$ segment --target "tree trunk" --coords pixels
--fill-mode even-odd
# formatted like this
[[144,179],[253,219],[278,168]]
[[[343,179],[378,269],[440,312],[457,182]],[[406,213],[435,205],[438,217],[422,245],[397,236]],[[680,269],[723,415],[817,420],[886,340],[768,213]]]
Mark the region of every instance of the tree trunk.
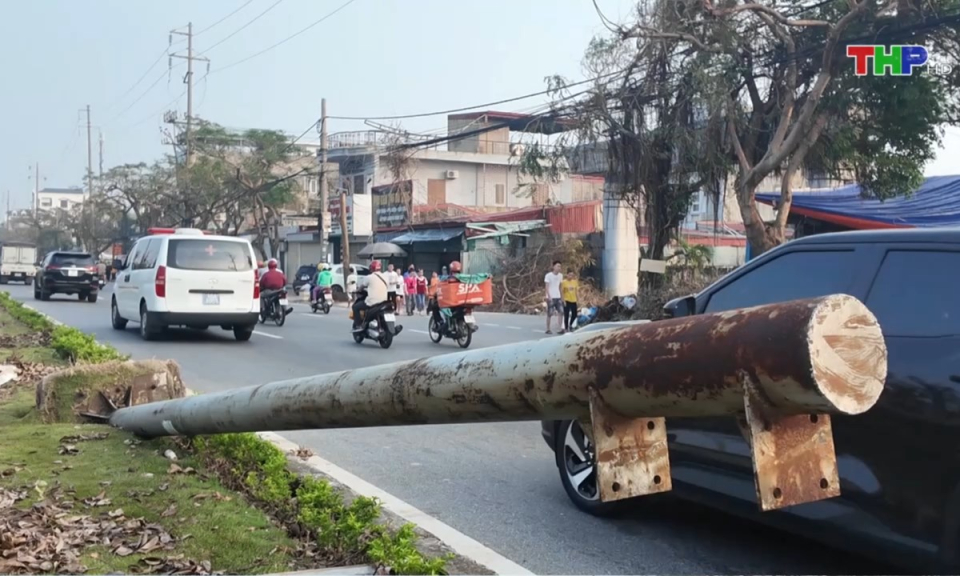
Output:
[[751,249],[751,255],[755,257],[771,249],[780,243],[782,239],[778,240],[762,219],[757,208],[755,196],[757,186],[748,186],[748,183],[743,181],[739,176],[736,186],[737,199],[745,229],[745,233]]

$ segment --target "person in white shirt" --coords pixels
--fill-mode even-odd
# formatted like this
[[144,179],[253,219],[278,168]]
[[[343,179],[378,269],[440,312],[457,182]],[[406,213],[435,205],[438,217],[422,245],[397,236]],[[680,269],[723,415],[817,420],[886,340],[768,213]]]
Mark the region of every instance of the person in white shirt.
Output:
[[380,271],[380,261],[373,261],[370,265],[370,274],[358,280],[358,291],[363,289],[366,293],[366,298],[358,298],[353,305],[353,327],[354,331],[360,329],[361,323],[361,316],[360,312],[365,309],[384,302],[388,300],[389,296],[388,292],[390,287],[389,281],[386,274]]
[[561,272],[562,264],[560,261],[555,261],[552,266],[552,270],[545,275],[545,300],[547,308],[546,330],[546,334],[552,334],[551,327],[551,318],[556,314],[558,325],[559,333],[564,333],[562,321],[564,311],[561,292],[561,283],[563,280],[563,276]]
[[396,272],[393,264],[388,264],[387,271],[384,276],[388,283],[389,289],[388,298],[392,303],[396,310],[398,303],[398,296],[401,286],[401,282],[400,275]]

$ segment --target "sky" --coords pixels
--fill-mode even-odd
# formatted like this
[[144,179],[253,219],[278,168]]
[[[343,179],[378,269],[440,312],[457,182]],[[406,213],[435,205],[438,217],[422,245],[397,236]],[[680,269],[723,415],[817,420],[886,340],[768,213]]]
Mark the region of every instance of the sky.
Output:
[[[210,59],[210,73],[204,62],[195,62],[194,115],[230,127],[273,128],[299,135],[319,117],[321,97],[327,99],[328,115],[369,117],[421,113],[476,105],[544,90],[544,77],[557,73],[577,81],[584,77],[579,63],[590,38],[604,31],[591,0],[351,0],[57,0],[0,0],[0,43],[5,81],[0,89],[0,108],[7,111],[0,148],[0,194],[9,191],[12,210],[30,206],[35,164],[39,163],[41,187],[81,186],[87,163],[85,106],[91,106],[94,173],[98,172],[98,137],[104,138],[104,168],[131,162],[152,162],[164,154],[162,113],[168,110],[185,111],[184,60],[175,59],[169,72],[167,51],[181,55],[187,46],[182,36],[173,36],[174,45],[168,48],[170,31],[193,23],[195,53]],[[947,130],[944,151],[926,168],[929,175],[960,173],[954,161],[960,148],[960,130]],[[616,21],[628,15],[633,0],[597,0],[606,16]],[[447,120],[441,116],[404,121],[403,128],[414,131],[440,130]],[[542,96],[492,108],[523,112],[547,101]],[[367,129],[362,122],[330,120],[329,132]],[[247,61],[238,63],[329,15],[327,19],[281,45]],[[318,140],[313,130],[303,140]]]

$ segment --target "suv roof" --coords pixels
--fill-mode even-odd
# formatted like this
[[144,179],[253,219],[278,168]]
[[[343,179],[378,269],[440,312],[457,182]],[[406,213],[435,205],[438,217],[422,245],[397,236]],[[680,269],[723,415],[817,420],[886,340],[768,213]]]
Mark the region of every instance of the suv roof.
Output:
[[804,244],[859,243],[902,242],[937,242],[960,243],[960,227],[933,227],[929,228],[899,228],[834,232],[801,237],[790,242],[791,245]]
[[89,252],[75,251],[69,251],[55,250],[48,253],[51,255],[60,255],[82,257],[93,257]]

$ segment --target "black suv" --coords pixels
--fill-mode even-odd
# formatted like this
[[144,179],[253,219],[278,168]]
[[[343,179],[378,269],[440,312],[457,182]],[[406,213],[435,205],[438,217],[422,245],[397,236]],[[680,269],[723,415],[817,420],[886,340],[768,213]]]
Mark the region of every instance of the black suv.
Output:
[[81,300],[86,300],[91,303],[95,303],[98,297],[99,285],[98,267],[89,253],[77,252],[56,251],[46,254],[34,279],[34,299],[49,300],[52,294],[77,294]]
[[[913,570],[956,570],[960,565],[960,241],[960,228],[862,231],[816,235],[795,240],[762,255],[695,295],[672,301],[664,308],[668,316],[701,314],[838,293],[852,294],[866,304],[879,319],[888,346],[888,374],[885,389],[874,408],[860,416],[836,416],[832,419],[842,496],[773,512],[758,512],[750,451],[733,417],[668,419],[667,424],[674,494]],[[555,453],[564,489],[579,509],[598,514],[610,511],[615,503],[601,503],[597,495],[592,448],[576,421],[543,422],[543,436]]]

